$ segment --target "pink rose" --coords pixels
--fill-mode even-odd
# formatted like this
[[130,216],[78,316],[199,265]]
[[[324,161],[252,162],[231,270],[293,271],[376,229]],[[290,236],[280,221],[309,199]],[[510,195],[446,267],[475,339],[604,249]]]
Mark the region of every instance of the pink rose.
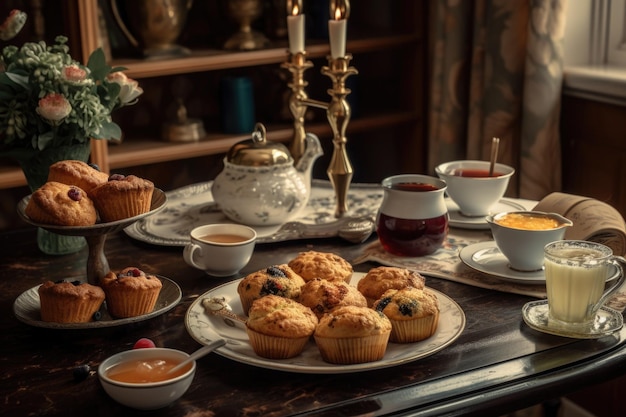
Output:
[[53,121],[60,121],[69,115],[72,109],[72,108],[69,102],[62,94],[52,93],[39,100],[38,106],[36,110],[39,115],[48,120]]
[[139,86],[137,81],[127,77],[122,71],[117,71],[107,75],[107,80],[110,82],[119,84],[121,88],[119,98],[121,106],[127,105],[134,104],[138,96],[143,93],[143,89]]
[[79,83],[83,82],[87,77],[87,71],[83,69],[76,65],[70,65],[63,68],[62,72],[63,78],[70,82]]

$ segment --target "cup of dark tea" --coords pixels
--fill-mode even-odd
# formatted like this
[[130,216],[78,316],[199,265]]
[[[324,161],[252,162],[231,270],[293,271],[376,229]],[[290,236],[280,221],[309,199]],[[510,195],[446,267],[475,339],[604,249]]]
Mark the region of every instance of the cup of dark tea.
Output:
[[244,225],[223,223],[225,224],[213,224],[196,227],[190,233],[190,241],[183,250],[183,258],[188,265],[204,271],[210,276],[222,277],[234,275],[247,265],[252,255],[255,245],[257,234],[253,228]]
[[507,189],[509,180],[516,170],[512,167],[497,162],[494,166],[493,173],[490,177],[490,162],[477,160],[460,160],[440,164],[435,169],[436,175],[447,183],[447,195],[458,205],[461,214],[470,217],[479,217],[491,214],[490,210],[504,195]]
[[448,230],[448,213],[444,197],[446,189],[446,183],[440,179],[426,175],[412,174],[406,174],[385,178],[382,183],[384,193],[382,202],[377,214],[377,234],[383,248],[388,252],[394,255],[406,257],[417,257],[431,254],[441,247],[447,236]]

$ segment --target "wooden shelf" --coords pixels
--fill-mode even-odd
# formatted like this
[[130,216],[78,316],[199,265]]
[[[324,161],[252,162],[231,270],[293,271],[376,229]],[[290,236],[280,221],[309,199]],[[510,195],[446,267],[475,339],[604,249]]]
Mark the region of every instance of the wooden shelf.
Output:
[[[109,144],[108,150],[109,165],[111,169],[116,169],[134,166],[186,159],[195,157],[225,153],[236,143],[243,140],[249,139],[249,135],[228,135],[212,133],[201,140],[196,142],[177,143],[145,138],[134,138],[130,141],[117,145]],[[352,121],[348,129],[347,135],[349,140],[351,134],[368,131],[374,129],[384,129],[395,125],[414,121],[417,116],[409,112],[369,117]],[[280,126],[274,129],[270,126],[268,130],[268,140],[280,142],[289,142],[293,134],[293,128],[286,126]],[[307,127],[307,131],[322,136],[331,136],[331,131],[327,124],[314,124]]]
[[[172,59],[154,60],[124,59],[116,59],[111,62],[111,66],[120,66],[126,68],[125,72],[129,77],[137,79],[162,76],[247,67],[274,64],[278,65],[287,60],[287,53],[285,48],[274,48],[256,51],[234,52],[219,50],[193,50],[190,56]],[[398,35],[372,39],[353,40],[348,42],[347,48],[353,55],[361,53],[400,47],[420,41],[417,35]],[[307,44],[307,55],[308,59],[323,58],[329,54],[329,48],[327,43]]]

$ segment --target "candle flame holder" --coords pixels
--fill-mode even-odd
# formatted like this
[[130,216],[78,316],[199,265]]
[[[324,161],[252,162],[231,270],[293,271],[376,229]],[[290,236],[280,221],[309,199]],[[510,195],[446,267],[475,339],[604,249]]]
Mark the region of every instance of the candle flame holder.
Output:
[[314,67],[312,63],[306,59],[306,52],[289,53],[289,59],[281,65],[292,73],[292,80],[288,84],[291,90],[289,101],[289,108],[294,118],[294,136],[290,148],[291,153],[296,162],[302,156],[305,150],[305,129],[304,124],[305,114],[309,106],[326,110],[328,121],[333,133],[333,153],[327,170],[327,174],[335,192],[336,200],[335,217],[339,218],[344,216],[348,211],[347,202],[347,196],[353,173],[353,169],[346,150],[347,137],[346,130],[351,117],[351,108],[345,97],[351,92],[346,86],[346,80],[349,76],[358,74],[357,69],[349,65],[352,58],[350,54],[337,58],[328,57],[328,65],[321,68],[321,73],[329,77],[332,82],[332,88],[326,90],[331,97],[329,102],[320,101],[309,98],[305,90],[308,84],[304,78],[304,72],[308,69]]

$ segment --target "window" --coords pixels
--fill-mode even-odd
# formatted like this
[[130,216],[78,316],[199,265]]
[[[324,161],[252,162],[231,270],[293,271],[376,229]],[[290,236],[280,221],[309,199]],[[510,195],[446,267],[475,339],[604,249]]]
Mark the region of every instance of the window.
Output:
[[626,105],[626,0],[577,0],[568,2],[567,10],[564,47],[565,68],[564,73],[564,93],[616,104]]

